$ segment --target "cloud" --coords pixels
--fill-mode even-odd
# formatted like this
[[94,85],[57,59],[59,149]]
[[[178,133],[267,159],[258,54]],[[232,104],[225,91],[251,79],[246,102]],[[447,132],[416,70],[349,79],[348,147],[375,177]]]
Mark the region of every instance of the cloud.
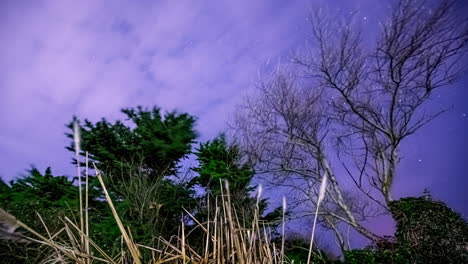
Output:
[[[140,105],[150,106],[157,105],[168,111],[175,109],[189,112],[199,117],[199,129],[203,135],[215,134],[224,128],[226,119],[242,91],[246,89],[256,76],[258,67],[266,60],[285,54],[301,37],[296,29],[303,24],[306,13],[304,1],[292,1],[287,4],[280,1],[189,1],[64,1],[52,0],[21,3],[14,1],[3,1],[1,9],[0,38],[2,42],[0,53],[0,122],[7,127],[0,132],[0,138],[9,142],[0,145],[4,152],[22,152],[25,145],[34,147],[37,151],[29,150],[28,162],[47,159],[55,166],[68,161],[70,155],[62,149],[66,143],[64,125],[74,115],[95,120],[104,116],[111,119],[120,118],[119,108]],[[14,174],[25,169],[14,165],[24,163],[21,157],[16,156],[6,160],[12,165],[7,173]],[[50,150],[46,157],[36,158],[44,148]]]

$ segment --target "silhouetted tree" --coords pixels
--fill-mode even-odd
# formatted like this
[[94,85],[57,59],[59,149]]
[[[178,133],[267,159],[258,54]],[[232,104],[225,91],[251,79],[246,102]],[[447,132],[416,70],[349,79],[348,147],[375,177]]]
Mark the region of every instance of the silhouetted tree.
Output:
[[[400,160],[399,149],[406,139],[444,111],[428,113],[424,107],[435,91],[454,83],[461,72],[468,45],[468,26],[466,18],[457,17],[454,12],[455,1],[440,1],[432,9],[425,0],[400,0],[394,5],[389,21],[385,22],[375,44],[371,49],[364,47],[361,33],[347,22],[338,24],[336,19],[324,19],[319,13],[311,17],[313,35],[316,45],[293,58],[293,63],[280,67],[264,80],[260,81],[255,92],[241,105],[234,125],[242,147],[249,156],[259,174],[270,183],[287,187],[304,215],[310,215],[318,194],[318,184],[324,174],[329,180],[325,202],[319,213],[325,226],[333,230],[343,251],[348,248],[342,229],[347,226],[351,227],[370,240],[377,241],[383,239],[363,225],[363,221],[381,213],[387,213],[398,164]],[[363,199],[343,188],[345,179],[339,175],[338,171],[345,171]]]

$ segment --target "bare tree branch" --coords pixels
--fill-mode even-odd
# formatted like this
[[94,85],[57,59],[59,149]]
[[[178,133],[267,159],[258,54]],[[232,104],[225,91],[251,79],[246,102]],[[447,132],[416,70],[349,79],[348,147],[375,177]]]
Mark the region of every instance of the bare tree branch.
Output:
[[[333,231],[342,249],[347,249],[341,230],[345,227],[351,227],[370,240],[376,241],[382,238],[363,226],[363,222],[388,210],[388,203],[392,201],[392,190],[400,157],[400,146],[406,139],[446,110],[426,113],[425,105],[435,90],[445,87],[455,82],[463,69],[462,61],[468,50],[468,20],[454,16],[454,1],[444,0],[432,8],[423,0],[398,0],[388,21],[383,23],[382,30],[373,48],[365,49],[362,43],[362,33],[350,24],[335,24],[318,13],[311,17],[312,33],[316,45],[292,59],[293,64],[285,64],[257,83],[256,91],[245,99],[237,114],[234,128],[247,157],[255,166],[257,172],[274,185],[287,187],[294,191],[297,208],[303,216],[313,212],[317,195],[317,181],[325,173],[330,181],[325,204],[320,212],[322,223]],[[347,176],[364,198],[354,199],[342,183],[346,181]],[[337,165],[329,162],[335,158],[339,159]],[[336,175],[337,171],[345,171],[344,175]]]

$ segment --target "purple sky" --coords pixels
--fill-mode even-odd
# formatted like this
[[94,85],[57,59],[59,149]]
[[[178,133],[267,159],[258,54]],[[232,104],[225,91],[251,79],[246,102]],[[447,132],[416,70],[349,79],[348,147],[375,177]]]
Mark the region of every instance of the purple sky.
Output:
[[[226,124],[241,96],[258,76],[258,71],[268,60],[276,61],[304,43],[310,33],[306,19],[311,7],[323,6],[333,12],[347,14],[354,9],[366,32],[371,37],[378,28],[377,21],[386,16],[386,6],[376,5],[386,1],[364,0],[296,0],[244,0],[130,1],[27,1],[1,0],[0,5],[0,175],[5,179],[12,179],[25,171],[32,163],[41,170],[50,165],[56,174],[74,174],[70,161],[72,154],[64,149],[68,142],[64,135],[65,125],[75,115],[95,121],[104,116],[112,120],[120,117],[119,108],[139,105],[148,106],[157,105],[166,110],[177,109],[199,117],[198,128],[202,139],[207,139],[226,129]],[[436,92],[429,108],[436,109],[452,107],[450,111],[421,130],[403,147],[403,159],[396,182],[395,196],[419,195],[425,187],[430,189],[435,197],[445,201],[459,212],[468,215],[468,176],[468,78],[464,77],[459,84]],[[466,11],[468,6],[466,2],[462,6]]]

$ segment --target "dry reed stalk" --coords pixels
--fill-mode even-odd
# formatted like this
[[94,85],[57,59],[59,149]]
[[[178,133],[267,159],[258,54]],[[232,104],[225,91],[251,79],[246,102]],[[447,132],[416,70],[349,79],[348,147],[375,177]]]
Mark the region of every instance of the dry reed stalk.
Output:
[[285,196],[283,196],[282,211],[282,234],[281,251],[281,259],[280,263],[283,263],[284,261],[284,254],[285,236],[285,222],[286,204],[286,200]]
[[217,260],[217,263],[220,263],[220,258],[219,254],[220,250],[218,240],[218,236],[219,230],[217,218],[220,210],[218,206],[218,199],[216,199],[215,202],[216,210],[215,208],[214,225],[214,235],[213,246],[215,259]]
[[113,259],[109,255],[105,253],[105,251],[100,248],[96,243],[82,232],[76,225],[76,224],[67,217],[64,217],[65,221],[69,223],[76,231],[80,233],[80,235],[84,236],[87,241],[102,255],[106,258],[105,260],[98,258],[92,256],[92,258],[107,262],[108,263],[116,264]]
[[[49,237],[49,240],[53,242],[54,237],[51,234],[41,215],[36,211],[36,213],[40,221]],[[53,250],[57,253],[57,258],[62,261],[62,257],[59,250],[55,249]],[[61,231],[62,230],[58,231],[61,232]]]
[[182,258],[183,264],[187,263],[186,262],[186,258],[185,243],[185,230],[183,218],[182,218],[181,222],[182,238],[181,244],[182,252]]
[[124,227],[119,217],[115,208],[108,192],[104,183],[101,175],[95,164],[93,163],[94,168],[96,172],[96,175],[102,187],[107,201],[110,207],[115,220],[116,220],[118,226],[129,250],[135,263],[136,264],[141,264],[141,255],[138,248],[134,242],[132,241]]
[[[85,233],[86,237],[89,237],[89,217],[88,213],[89,201],[89,163],[88,165],[89,161],[88,153],[86,150],[85,165],[86,163],[85,172]],[[86,254],[90,254],[89,240],[87,238],[85,241],[85,250]]]
[[18,220],[12,215],[0,208],[0,222],[6,225],[15,227],[16,226],[20,227],[24,229],[35,236],[41,240],[37,240],[26,236],[22,236],[24,238],[38,243],[47,245],[53,248],[58,250],[71,259],[75,260],[78,263],[83,263],[80,258],[75,255],[84,256],[75,250],[64,247],[45,237],[40,234],[22,222]]
[[225,186],[227,194],[228,193],[227,197],[228,217],[230,230],[232,235],[232,239],[234,244],[234,249],[236,253],[240,264],[244,264],[245,263],[240,244],[239,237],[237,236],[237,232],[235,228],[234,227],[234,220],[232,216],[232,209],[231,205],[232,205],[230,198],[229,191],[229,185],[228,181],[225,181]]
[[[73,128],[74,134],[73,132],[75,151],[75,156],[77,164],[77,175],[78,179],[79,195],[79,206],[80,226],[80,230],[83,231],[84,229],[83,208],[82,187],[82,183],[80,165],[80,158],[79,160],[81,150],[80,147],[80,128],[78,123],[79,122],[75,120],[73,123]],[[81,247],[85,244],[83,236],[80,236]]]
[[311,238],[308,255],[307,264],[310,264],[310,260],[313,248],[313,244],[315,232],[316,225],[318,214],[319,207],[325,196],[327,185],[327,174],[325,173],[322,179],[322,181],[320,187],[319,194],[316,205],[316,209],[314,219],[312,230]]
[[207,226],[206,231],[207,229],[206,236],[206,242],[204,256],[204,262],[207,263],[208,263],[208,253],[210,241],[210,197],[208,194],[207,199],[207,210],[208,214],[207,221]]

